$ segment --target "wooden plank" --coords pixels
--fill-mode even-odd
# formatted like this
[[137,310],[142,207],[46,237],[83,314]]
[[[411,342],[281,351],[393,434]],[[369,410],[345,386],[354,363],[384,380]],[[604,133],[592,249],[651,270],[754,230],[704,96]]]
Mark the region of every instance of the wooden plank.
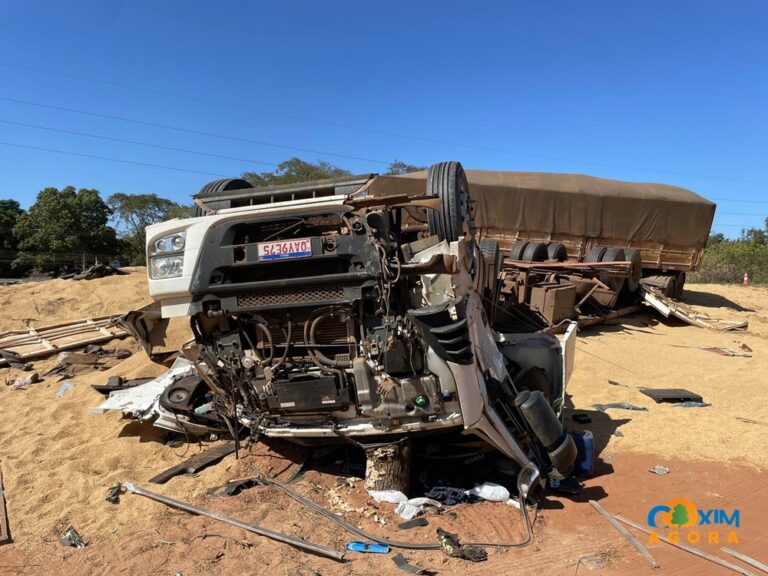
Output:
[[12,542],[6,504],[3,481],[2,470],[0,466],[0,545]]

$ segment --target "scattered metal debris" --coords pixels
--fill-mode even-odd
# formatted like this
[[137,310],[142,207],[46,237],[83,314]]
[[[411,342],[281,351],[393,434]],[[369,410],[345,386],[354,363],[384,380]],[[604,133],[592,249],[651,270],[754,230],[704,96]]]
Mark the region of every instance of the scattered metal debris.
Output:
[[112,317],[99,317],[92,319],[85,319],[37,328],[31,327],[22,331],[9,331],[0,333],[0,366],[8,365],[11,361],[8,355],[17,363],[21,363],[27,360],[52,356],[63,351],[82,348],[90,344],[104,343],[114,339],[128,336],[128,332],[122,328],[113,325]]
[[386,554],[390,552],[390,547],[385,544],[357,541],[352,541],[347,543],[346,548],[349,551],[364,553],[369,553]]
[[59,541],[62,546],[69,547],[74,547],[78,549],[82,549],[86,547],[86,543],[82,539],[80,535],[74,527],[70,526],[65,532],[62,536]]
[[589,502],[595,510],[611,523],[611,525],[635,547],[641,555],[649,561],[653,569],[658,569],[660,565],[641,542],[617,521],[615,517],[604,509],[599,503],[594,500],[589,500]]
[[[685,544],[671,541],[662,535],[658,534],[658,538],[662,541],[682,550],[686,551],[694,555],[746,576],[755,576],[754,574],[734,564],[713,555],[708,554]],[[650,530],[637,523],[617,514],[614,518],[646,534],[651,534]]]
[[426,569],[419,568],[409,563],[406,559],[402,554],[397,554],[392,558],[397,567],[409,573],[417,575],[422,575],[433,574],[435,573]]
[[649,467],[649,471],[657,475],[664,475],[668,474],[671,470],[667,467],[662,465],[656,465],[650,468]]
[[10,533],[10,526],[7,511],[3,480],[2,472],[2,468],[0,468],[0,545],[4,544],[11,543],[12,539]]
[[712,405],[710,403],[695,401],[685,401],[683,402],[679,402],[671,405],[673,407],[690,408],[699,408],[708,407]]
[[107,494],[106,501],[112,504],[119,504],[120,500],[121,489],[121,485],[118,483],[117,485],[109,489]]
[[450,533],[439,528],[435,531],[442,548],[449,556],[453,557],[460,558],[474,562],[479,562],[487,560],[487,552],[483,549],[477,546],[469,545],[461,545],[457,534]]
[[344,553],[319,545],[312,544],[303,540],[258,526],[253,524],[249,524],[204,508],[173,499],[144,489],[131,483],[127,482],[122,484],[123,488],[130,492],[149,498],[167,505],[176,508],[195,514],[202,515],[243,529],[280,542],[288,544],[300,549],[340,561],[344,559]]
[[237,445],[233,442],[229,442],[206,450],[190,458],[185,461],[166,470],[150,479],[149,482],[156,484],[163,484],[175,477],[184,474],[192,474],[220,460],[226,456],[235,452]]
[[616,402],[618,403],[597,404],[593,404],[593,407],[600,412],[605,412],[609,409],[620,409],[634,411],[648,411],[647,408],[634,405],[624,402]]
[[758,561],[751,557],[741,553],[733,550],[727,547],[721,547],[720,550],[744,562],[749,565],[762,571],[768,574],[768,565]]
[[650,388],[640,387],[638,391],[653,399],[658,403],[665,402],[682,402],[689,401],[702,402],[703,398],[697,394],[681,388],[660,388],[656,389]]
[[701,350],[712,352],[723,356],[736,357],[751,357],[751,354],[744,352],[738,352],[727,348],[710,346],[700,347]]
[[743,422],[751,424],[766,426],[768,426],[768,423],[760,421],[737,416],[736,419]]
[[108,395],[113,391],[130,388],[149,382],[155,378],[140,378],[127,380],[121,376],[113,375],[108,378],[106,384],[92,384],[91,387],[95,390],[103,394]]
[[242,492],[244,490],[259,485],[259,481],[255,478],[247,478],[245,479],[233,480],[221,485],[212,487],[207,492],[209,496],[214,497],[226,496],[229,497],[234,496]]
[[748,326],[748,321],[731,321],[713,318],[706,314],[695,310],[691,307],[681,302],[673,300],[666,296],[657,288],[641,282],[640,292],[644,302],[652,307],[666,317],[674,316],[694,326],[722,331],[741,330],[746,330]]
[[617,429],[613,431],[612,435],[618,437],[624,437],[624,434],[619,430]]
[[631,388],[631,386],[620,383],[616,381],[608,379],[608,384],[615,386],[623,387],[627,388]]
[[754,352],[753,351],[753,350],[750,346],[745,343],[741,343],[740,345],[740,349],[745,352],[750,353]]
[[126,275],[130,273],[119,269],[107,264],[95,264],[79,273],[73,273],[62,275],[60,279],[71,279],[76,281],[83,280],[89,280],[96,279],[113,275]]

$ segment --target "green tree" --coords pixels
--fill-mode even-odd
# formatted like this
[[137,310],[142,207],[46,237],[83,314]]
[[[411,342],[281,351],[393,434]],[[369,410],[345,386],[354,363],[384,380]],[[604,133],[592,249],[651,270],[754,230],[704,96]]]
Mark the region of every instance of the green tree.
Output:
[[70,185],[60,190],[53,187],[43,189],[28,212],[20,215],[14,227],[14,235],[17,239],[19,254],[12,266],[32,265],[42,271],[57,271],[67,266],[75,265],[86,255],[110,256],[118,253],[120,246],[115,230],[107,224],[112,213],[97,191],[93,189],[76,189]]
[[385,174],[390,175],[399,175],[407,173],[412,172],[418,171],[426,169],[426,167],[413,165],[399,160],[395,160],[391,162],[387,171]]
[[146,227],[154,223],[168,219],[172,213],[181,207],[173,201],[160,197],[155,194],[137,194],[115,193],[108,198],[107,204],[112,211],[114,220],[116,221],[122,237],[129,247],[129,256],[132,264],[145,264]]
[[10,199],[0,200],[0,277],[5,277],[13,274],[10,263],[16,258],[17,241],[13,233],[13,229],[20,215],[24,213],[17,201]]
[[245,172],[240,177],[257,187],[304,182],[347,176],[351,175],[351,172],[321,160],[316,163],[307,162],[296,157],[294,157],[280,163],[273,172]]
[[679,527],[685,525],[689,522],[688,514],[687,510],[685,506],[681,504],[677,504],[674,509],[672,515],[670,523]]

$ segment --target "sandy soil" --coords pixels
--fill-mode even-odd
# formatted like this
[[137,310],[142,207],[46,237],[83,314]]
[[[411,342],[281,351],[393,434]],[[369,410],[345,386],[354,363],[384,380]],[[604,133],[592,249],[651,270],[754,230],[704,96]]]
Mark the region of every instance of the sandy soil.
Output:
[[[581,555],[600,555],[606,563],[604,574],[650,574],[645,562],[585,501],[596,498],[609,510],[643,522],[650,506],[686,496],[702,508],[742,508],[739,551],[759,557],[768,532],[768,496],[759,489],[768,478],[767,426],[739,421],[738,416],[768,423],[764,373],[768,367],[768,289],[698,285],[685,292],[687,301],[717,317],[750,320],[749,332],[718,333],[660,320],[650,313],[581,333],[577,346],[576,368],[569,387],[571,406],[568,411],[589,414],[592,423],[572,426],[593,430],[600,453],[599,472],[575,501],[548,495],[536,519],[534,545],[524,549],[489,549],[489,561],[474,565],[433,552],[404,551],[411,563],[445,574],[573,574]],[[131,377],[158,375],[166,368],[151,364],[131,340],[109,344],[134,349],[134,356],[108,369],[74,378],[76,388],[57,400],[58,383],[48,380],[22,392],[0,386],[0,456],[14,544],[0,547],[0,574],[211,573],[296,574],[400,574],[389,556],[355,554],[346,565],[318,558],[205,518],[193,517],[136,495],[124,495],[119,506],[105,502],[106,490],[120,480],[146,486],[148,478],[203,449],[196,443],[173,449],[165,444],[162,430],[127,423],[114,414],[96,415],[87,411],[103,398],[88,386],[115,374]],[[260,444],[238,462],[233,456],[193,477],[180,477],[153,490],[339,549],[352,537],[270,488],[252,488],[235,497],[212,499],[206,489],[257,470],[286,479],[295,468],[294,453]],[[465,539],[519,540],[524,531],[515,509],[491,502],[462,507],[430,519],[430,526],[400,533],[391,505],[372,506],[359,481],[348,487],[335,487],[336,474],[311,470],[295,485],[299,491],[326,507],[346,502],[352,510],[342,514],[369,531],[421,542],[433,542],[435,527],[457,532]],[[85,282],[57,281],[0,288],[0,330],[120,312],[149,303],[143,269],[133,274]],[[725,570],[660,543],[650,548],[668,574],[726,574]],[[675,408],[655,403],[634,387],[688,387],[713,405],[706,408]],[[90,545],[85,550],[65,549],[58,544],[59,535],[72,523]],[[703,346],[720,346],[738,350],[742,343],[752,348],[752,358],[724,357],[699,349]],[[647,412],[619,410],[596,412],[593,403],[625,402],[649,408]],[[654,464],[666,464],[672,473],[659,477],[646,470]],[[53,364],[50,360],[34,365],[41,372]],[[0,369],[0,379],[16,372]],[[701,545],[714,553],[717,546]]]

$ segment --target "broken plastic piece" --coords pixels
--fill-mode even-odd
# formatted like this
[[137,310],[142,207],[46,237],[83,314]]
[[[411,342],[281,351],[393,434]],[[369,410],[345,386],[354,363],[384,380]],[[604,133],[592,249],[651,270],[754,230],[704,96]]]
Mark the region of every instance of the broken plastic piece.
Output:
[[624,402],[619,403],[597,404],[593,404],[593,407],[597,410],[601,412],[605,412],[609,409],[621,409],[635,411],[648,411],[647,408],[634,405]]
[[390,552],[390,548],[388,545],[379,543],[355,541],[347,542],[346,550],[364,553],[372,553],[385,554]]
[[393,560],[397,567],[403,570],[412,574],[419,575],[433,574],[433,572],[420,568],[409,563],[402,554],[398,554],[393,557]]
[[77,531],[73,526],[70,526],[63,535],[60,539],[60,545],[68,547],[74,547],[80,549],[86,548],[86,545]]
[[57,399],[61,398],[70,390],[75,389],[75,384],[69,381],[64,381],[61,385],[56,395]]
[[397,526],[398,529],[403,530],[410,529],[416,527],[420,527],[427,526],[429,523],[427,519],[423,517],[418,517],[399,524]]
[[486,482],[474,487],[469,492],[473,495],[488,501],[503,502],[510,498],[509,490],[503,486],[490,482]]
[[649,471],[655,474],[660,475],[665,475],[669,473],[671,471],[666,466],[660,465],[655,465],[649,469]]

